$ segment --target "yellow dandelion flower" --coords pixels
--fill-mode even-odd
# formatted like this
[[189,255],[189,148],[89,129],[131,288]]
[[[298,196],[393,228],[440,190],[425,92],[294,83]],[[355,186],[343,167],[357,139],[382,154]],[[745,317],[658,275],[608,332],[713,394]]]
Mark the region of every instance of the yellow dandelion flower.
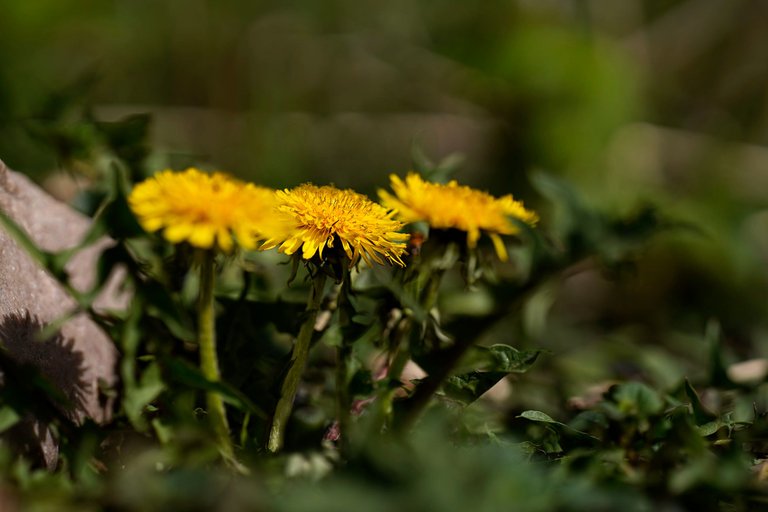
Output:
[[507,258],[507,253],[500,235],[510,235],[519,232],[519,227],[509,218],[515,218],[533,226],[538,220],[537,214],[525,208],[522,202],[516,201],[510,194],[497,198],[485,192],[461,185],[454,180],[446,184],[441,184],[425,181],[417,173],[409,173],[404,180],[394,174],[390,175],[391,185],[394,195],[383,190],[379,190],[382,206],[397,211],[397,217],[405,222],[426,221],[433,229],[457,229],[467,233],[467,245],[471,248],[475,247],[482,231],[487,233],[491,239],[499,258],[504,262]]
[[393,214],[365,196],[351,190],[341,190],[331,186],[319,186],[304,184],[292,189],[277,191],[278,210],[293,222],[293,227],[288,233],[278,236],[273,236],[262,246],[264,250],[279,246],[279,251],[291,255],[301,249],[303,258],[309,260],[317,254],[322,258],[324,250],[335,249],[340,245],[350,262],[350,266],[355,265],[361,258],[370,265],[373,261],[382,264],[386,261],[404,266],[401,256],[404,252],[408,235],[397,232],[404,224],[392,218]]
[[172,243],[187,242],[193,246],[204,249],[218,248],[229,253],[235,242],[246,249],[255,249],[256,243],[263,238],[261,234],[267,227],[274,232],[274,216],[275,194],[273,190],[237,180],[222,173],[209,174],[191,168],[181,172],[165,170],[136,185],[128,198],[129,204],[144,229],[150,232],[163,231],[163,236]]

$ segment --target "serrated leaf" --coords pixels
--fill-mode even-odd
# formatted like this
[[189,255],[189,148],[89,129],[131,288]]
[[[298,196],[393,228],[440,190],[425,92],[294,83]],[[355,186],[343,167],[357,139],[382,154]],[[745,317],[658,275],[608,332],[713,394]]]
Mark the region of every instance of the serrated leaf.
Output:
[[498,371],[503,371],[513,373],[523,373],[529,370],[536,361],[543,351],[541,350],[520,350],[505,344],[495,344],[488,347],[488,351],[493,357],[497,364],[494,369]]
[[458,401],[466,405],[470,404],[476,400],[506,376],[508,372],[470,372],[472,373],[449,377],[442,387],[442,391],[445,396]]
[[457,367],[457,371],[461,373],[468,373],[474,371],[491,371],[511,373],[525,373],[530,369],[544,350],[520,350],[505,344],[495,344],[487,347],[481,346],[473,346],[469,349],[468,353]]
[[449,377],[442,386],[443,395],[467,405],[475,401],[501,380],[511,373],[523,373],[529,370],[535,362],[542,351],[538,350],[519,350],[504,344],[496,344],[489,347],[472,347],[470,354],[457,368],[460,373]]

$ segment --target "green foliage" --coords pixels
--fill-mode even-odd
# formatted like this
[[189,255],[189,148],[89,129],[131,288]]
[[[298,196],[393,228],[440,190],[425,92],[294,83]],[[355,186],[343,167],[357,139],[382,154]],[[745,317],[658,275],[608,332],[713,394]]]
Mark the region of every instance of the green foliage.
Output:
[[[7,2],[0,17],[0,157],[40,179],[54,167],[83,184],[71,203],[94,220],[79,246],[59,252],[43,251],[2,211],[0,225],[77,300],[77,309],[100,324],[119,349],[118,385],[99,391],[116,402],[113,419],[105,425],[72,422],[68,400],[31,366],[18,364],[0,349],[0,510],[383,510],[759,510],[767,504],[768,383],[766,372],[739,374],[735,361],[766,358],[766,245],[761,143],[764,94],[759,54],[743,51],[741,73],[717,67],[733,60],[734,40],[756,31],[731,5],[713,27],[696,30],[695,2],[639,2],[633,10],[586,2],[394,3],[341,1],[321,8],[311,2],[104,3]],[[390,171],[404,172],[410,144],[412,169],[439,183],[457,174],[498,195],[511,190],[542,214],[540,224],[506,240],[510,262],[498,262],[486,238],[469,251],[464,233],[448,232],[411,245],[406,269],[357,268],[349,281],[338,261],[320,268],[331,278],[312,334],[310,356],[289,421],[283,453],[266,454],[265,444],[295,338],[305,320],[310,270],[299,260],[268,253],[239,253],[219,258],[215,304],[222,382],[212,382],[198,370],[195,299],[198,288],[194,252],[143,232],[125,201],[133,184],[159,168],[211,163],[280,187],[311,179],[373,191]],[[115,242],[100,257],[93,289],[75,291],[65,268],[73,255],[106,234]],[[238,464],[223,462],[206,414],[205,393],[217,393],[225,401]],[[34,418],[42,420],[60,452],[49,469],[21,435]],[[116,271],[131,299],[125,311],[96,311],[93,302]],[[701,37],[669,40],[669,30]],[[632,65],[637,52],[654,67]],[[43,328],[50,335],[69,315]],[[430,158],[446,148],[463,154]],[[415,225],[412,232],[429,235],[427,226]]]
[[[470,254],[458,239],[432,239],[411,256],[406,270],[361,269],[353,281],[344,281],[323,303],[324,324],[316,326],[312,355],[285,441],[289,456],[266,458],[263,449],[288,355],[288,343],[303,321],[304,305],[293,297],[307,287],[300,268],[282,268],[278,278],[263,254],[239,254],[219,262],[227,270],[216,294],[224,382],[209,382],[192,361],[195,275],[181,250],[173,259],[165,242],[141,232],[126,205],[126,171],[141,167],[143,138],[132,135],[143,120],[110,125],[111,143],[100,148],[111,158],[100,184],[103,198],[83,246],[108,233],[116,242],[102,258],[95,289],[76,295],[82,308],[109,331],[121,351],[117,414],[109,425],[75,424],[55,413],[61,406],[54,390],[38,377],[15,377],[3,389],[0,430],[12,429],[30,412],[49,421],[62,448],[56,471],[34,470],[34,460],[6,453],[1,477],[26,508],[117,507],[123,510],[217,510],[232,507],[283,510],[371,509],[495,510],[503,502],[524,510],[648,510],[665,501],[711,509],[718,503],[738,507],[763,500],[750,471],[750,449],[741,449],[744,440],[762,430],[762,415],[736,421],[733,410],[711,411],[688,379],[677,390],[661,391],[637,380],[612,385],[598,400],[562,421],[538,410],[506,411],[484,396],[498,383],[515,383],[537,369],[540,361],[560,357],[551,351],[513,347],[514,335],[500,343],[488,341],[494,327],[519,318],[528,300],[565,270],[591,257],[610,274],[635,259],[653,235],[676,225],[649,209],[623,219],[591,210],[566,183],[538,173],[533,182],[560,210],[549,233],[523,226],[506,273],[498,274],[484,250]],[[200,401],[204,393],[219,393],[227,404],[242,470],[255,476],[235,475],[217,464],[217,451]],[[126,288],[133,297],[126,311],[96,312],[90,306],[111,272],[122,267]],[[38,250],[5,214],[1,222],[29,252],[70,290],[64,266],[76,249],[53,254]],[[490,302],[480,311],[463,311],[460,302],[445,316],[440,313],[440,297],[458,277],[467,297],[484,290]],[[357,412],[345,425],[345,448],[330,437],[340,395]],[[716,334],[711,334],[713,350],[711,386],[733,387],[723,368]],[[403,387],[400,374],[411,357],[429,374]],[[349,367],[334,391],[334,349],[349,359]],[[29,371],[3,359],[5,375]],[[482,270],[466,272],[472,258],[483,260]],[[52,481],[49,493],[36,493],[41,481]],[[27,404],[54,403],[46,413]],[[374,354],[385,354],[388,364],[375,363]],[[290,273],[297,289],[285,288]],[[741,387],[745,397],[759,388]],[[227,487],[227,498],[211,500]]]
[[[31,468],[30,462],[7,454],[4,473],[28,506],[116,506],[126,510],[168,509],[213,510],[232,504],[276,510],[321,510],[374,505],[382,509],[493,510],[502,502],[528,510],[651,509],[661,500],[675,500],[687,508],[708,501],[738,506],[761,499],[739,440],[761,426],[761,417],[735,421],[733,411],[711,412],[688,379],[675,391],[665,393],[637,380],[612,385],[598,401],[562,421],[538,410],[523,410],[506,418],[485,395],[495,385],[536,370],[538,360],[559,357],[543,350],[487,341],[495,326],[519,317],[527,300],[558,274],[589,257],[598,260],[608,274],[634,260],[652,235],[677,226],[649,209],[623,219],[593,211],[564,183],[539,173],[533,183],[560,209],[550,233],[523,226],[508,274],[497,274],[489,260],[468,275],[467,263],[483,253],[469,253],[457,239],[435,239],[411,256],[406,271],[361,270],[354,281],[337,289],[324,304],[325,324],[316,328],[313,354],[286,438],[288,457],[265,458],[262,449],[288,356],[286,341],[298,333],[304,307],[282,283],[302,269],[284,269],[276,280],[261,254],[238,255],[220,263],[229,268],[217,294],[223,382],[209,382],[193,363],[194,276],[180,251],[175,258],[162,240],[143,234],[127,210],[125,170],[141,165],[143,137],[135,137],[136,119],[108,127],[117,146],[105,146],[113,162],[104,171],[102,198],[92,228],[79,248],[51,254],[37,249],[6,215],[2,223],[38,262],[69,287],[64,267],[70,255],[107,233],[116,241],[101,260],[96,287],[77,296],[81,307],[110,332],[121,351],[117,417],[107,426],[75,425],[64,417],[43,416],[53,423],[62,451],[58,470],[48,474]],[[200,398],[209,392],[219,393],[227,404],[240,460],[271,484],[254,486],[253,477],[235,476],[219,466]],[[0,422],[3,431],[13,427],[31,410],[26,404],[57,400],[54,390],[22,368],[23,376],[4,388]],[[344,431],[346,449],[326,439],[335,419],[332,350],[342,349],[350,356],[350,372],[334,385],[347,386],[349,404],[359,411]],[[114,269],[124,268],[125,287],[132,296],[128,310],[98,313],[90,307]],[[470,290],[462,292],[469,300],[481,288],[491,301],[480,313],[463,314],[461,302],[454,303],[450,315],[441,316],[439,297],[457,276]],[[411,356],[429,375],[402,387],[399,374]],[[727,384],[716,344],[713,340],[713,385]],[[57,493],[35,494],[35,478],[57,481]],[[205,498],[225,486],[235,490],[224,502]],[[390,361],[382,369],[370,357],[383,353]],[[141,488],[140,499],[125,490]]]

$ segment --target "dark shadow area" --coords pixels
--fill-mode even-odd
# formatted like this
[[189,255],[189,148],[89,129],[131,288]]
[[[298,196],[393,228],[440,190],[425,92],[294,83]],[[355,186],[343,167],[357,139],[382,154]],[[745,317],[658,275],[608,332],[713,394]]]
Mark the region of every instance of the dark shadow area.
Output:
[[0,404],[10,406],[24,418],[7,432],[7,439],[14,448],[49,467],[55,466],[58,450],[48,424],[62,420],[78,423],[85,413],[85,398],[88,385],[84,378],[84,355],[74,349],[74,342],[57,333],[44,339],[45,324],[28,312],[23,314],[12,314],[4,316],[0,321],[0,385]]
[[[13,313],[0,319],[0,339],[9,359],[21,367],[32,366],[51,387],[47,401],[74,422],[84,413],[85,393],[89,384],[83,380],[84,366],[84,355],[74,349],[74,340],[66,339],[59,333],[43,340],[44,324],[36,317],[28,313],[22,314]],[[5,379],[5,385],[15,385],[10,380]],[[6,361],[2,361],[4,374]]]

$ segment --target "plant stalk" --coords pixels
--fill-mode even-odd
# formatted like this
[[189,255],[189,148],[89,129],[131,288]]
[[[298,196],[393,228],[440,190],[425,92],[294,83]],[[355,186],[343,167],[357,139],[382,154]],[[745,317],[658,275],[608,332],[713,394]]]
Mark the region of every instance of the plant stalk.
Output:
[[278,401],[269,434],[267,447],[270,452],[276,453],[283,447],[286,425],[292,411],[294,401],[304,368],[307,361],[316,318],[321,305],[326,278],[325,274],[319,271],[312,279],[312,285],[306,310],[306,317],[301,327],[292,351],[288,371],[282,384],[280,397]]
[[[200,270],[200,285],[198,309],[199,347],[201,371],[207,380],[218,383],[221,379],[219,368],[216,346],[214,302],[213,292],[214,286],[214,251],[205,251]],[[214,431],[220,451],[226,460],[234,460],[234,455],[224,403],[220,394],[210,391],[205,394],[208,416]]]
[[339,447],[342,454],[348,453],[350,445],[350,434],[352,398],[349,393],[348,383],[349,377],[349,360],[352,354],[352,345],[351,340],[347,339],[347,331],[352,321],[350,315],[352,307],[350,303],[351,283],[351,276],[347,265],[345,268],[338,300],[339,320],[339,325],[342,330],[342,339],[337,351],[337,362],[335,376],[337,418],[340,435]]

